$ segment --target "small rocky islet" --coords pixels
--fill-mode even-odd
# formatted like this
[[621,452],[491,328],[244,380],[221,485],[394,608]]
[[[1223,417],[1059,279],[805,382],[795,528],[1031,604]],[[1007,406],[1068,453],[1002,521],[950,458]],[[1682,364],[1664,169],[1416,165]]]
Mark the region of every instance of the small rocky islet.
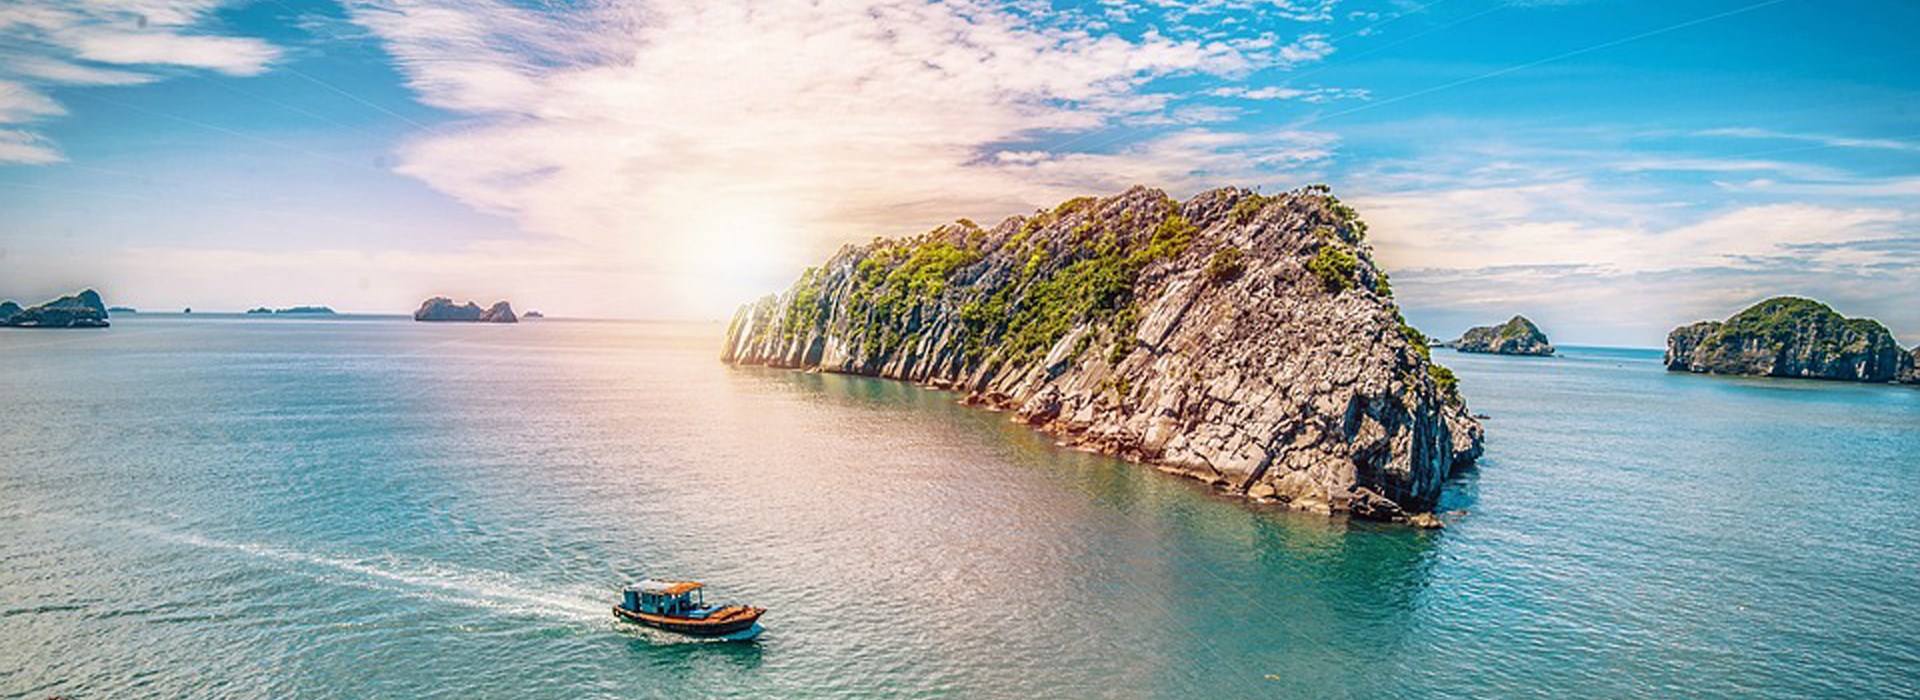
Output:
[[75,294],[63,297],[32,307],[23,307],[11,300],[0,302],[0,326],[19,328],[105,328],[110,326],[109,312],[96,290],[88,289]]
[[1442,344],[1459,352],[1529,356],[1553,356],[1556,351],[1546,335],[1529,319],[1521,315],[1516,315],[1507,322],[1498,326],[1475,327],[1466,331],[1460,339]]
[[1668,335],[1665,360],[1668,371],[1732,375],[1806,378],[1876,383],[1897,382],[1920,384],[1920,347],[1904,351],[1890,331],[1874,319],[1844,317],[1826,304],[1807,298],[1784,296],[1764,300],[1723,321],[1704,321],[1676,328]]
[[1452,372],[1432,362],[1426,337],[1405,322],[1367,241],[1365,224],[1322,185],[1276,195],[1223,187],[1181,202],[1145,186],[1108,198],[1083,197],[985,229],[964,219],[915,237],[845,247],[823,266],[807,270],[787,292],[744,305],[733,318],[721,358],[728,363],[848,373],[911,381],[964,393],[968,404],[1002,410],[1072,446],[1105,453],[1205,481],[1228,495],[1310,511],[1430,525],[1443,481],[1481,455],[1484,430],[1468,412]]
[[413,315],[415,321],[428,322],[518,323],[518,318],[507,301],[500,301],[484,309],[471,300],[463,305],[457,305],[451,298],[437,296],[425,300]]
[[246,315],[338,315],[332,308],[325,306],[298,306],[275,309],[263,306],[246,311]]

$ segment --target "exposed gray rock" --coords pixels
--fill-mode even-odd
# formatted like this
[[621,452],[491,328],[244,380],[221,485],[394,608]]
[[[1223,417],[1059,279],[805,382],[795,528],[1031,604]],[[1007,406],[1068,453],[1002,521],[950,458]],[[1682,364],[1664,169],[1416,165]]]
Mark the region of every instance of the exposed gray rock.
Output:
[[498,301],[481,314],[480,322],[499,323],[516,323],[518,319],[507,301]]
[[464,305],[457,305],[448,297],[433,297],[423,302],[414,315],[415,321],[440,322],[470,322],[515,323],[519,320],[514,314],[509,303],[505,301],[501,301],[484,310],[471,300]]
[[1847,319],[1820,302],[1798,297],[1776,297],[1756,304],[1724,322],[1705,321],[1677,328],[1668,337],[1666,360],[1669,371],[1760,376],[1810,378],[1889,383],[1912,369],[1914,356],[1900,348],[1891,333],[1877,321],[1861,318]]
[[1911,384],[1920,384],[1920,346],[1915,346],[1909,353],[1907,362],[1898,380],[1902,383]]
[[1511,355],[1552,356],[1556,350],[1546,337],[1533,322],[1521,315],[1516,315],[1507,322],[1498,326],[1474,327],[1465,332],[1461,338],[1445,345],[1461,352]]
[[74,295],[61,297],[37,306],[22,309],[11,301],[0,304],[0,322],[9,327],[30,328],[104,328],[110,326],[108,312],[99,294],[93,290],[89,289]]
[[967,403],[1002,409],[1066,442],[1206,481],[1233,494],[1310,510],[1398,520],[1431,509],[1447,476],[1482,452],[1482,428],[1466,411],[1449,372],[1430,363],[1424,338],[1403,323],[1352,210],[1318,187],[1270,197],[1232,188],[1205,192],[1182,204],[1155,190],[1138,187],[1108,199],[1082,198],[984,230],[964,220],[918,237],[845,247],[822,267],[808,270],[789,291],[742,307],[732,320],[722,357],[726,362],[890,377],[963,392]]

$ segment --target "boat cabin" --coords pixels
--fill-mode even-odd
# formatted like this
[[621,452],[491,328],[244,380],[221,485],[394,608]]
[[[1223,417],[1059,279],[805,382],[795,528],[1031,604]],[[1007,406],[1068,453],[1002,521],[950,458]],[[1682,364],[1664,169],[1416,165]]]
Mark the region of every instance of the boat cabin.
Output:
[[703,583],[687,581],[667,581],[648,579],[627,587],[624,592],[623,608],[641,613],[677,617],[701,617],[708,609],[704,601]]

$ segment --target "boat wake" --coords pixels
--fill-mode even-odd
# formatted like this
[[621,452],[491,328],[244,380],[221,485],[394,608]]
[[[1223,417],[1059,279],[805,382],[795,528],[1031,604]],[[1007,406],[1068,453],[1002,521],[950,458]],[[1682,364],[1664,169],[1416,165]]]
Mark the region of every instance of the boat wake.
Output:
[[605,623],[608,619],[610,604],[586,591],[547,590],[505,573],[432,564],[403,565],[388,559],[352,559],[319,555],[254,543],[220,541],[189,533],[173,533],[162,536],[190,546],[235,552],[257,558],[293,565],[325,582],[381,589],[431,601],[488,609],[509,614],[535,616],[579,622]]
[[227,541],[138,522],[57,514],[15,512],[6,516],[65,520],[89,525],[93,531],[114,531],[139,535],[201,549],[228,552],[278,565],[284,570],[331,584],[386,591],[413,598],[496,611],[507,614],[540,617],[569,622],[607,624],[610,620],[611,594],[586,584],[570,590],[500,572],[447,566],[434,563],[407,562],[392,556],[361,558],[322,555],[259,543]]
[[[610,628],[659,644],[702,643],[747,640],[761,631],[757,623],[752,631],[719,637],[702,638],[673,634],[615,620],[610,612],[612,601],[611,592],[587,585],[569,588],[534,582],[503,572],[451,566],[428,562],[409,562],[390,556],[355,558],[317,554],[268,544],[222,540],[192,533],[130,521],[35,513],[33,519],[58,519],[86,523],[95,529],[135,534],[199,549],[231,553],[325,583],[375,590],[437,603],[483,609],[507,615],[544,618],[584,626]],[[6,513],[15,517],[27,514]]]

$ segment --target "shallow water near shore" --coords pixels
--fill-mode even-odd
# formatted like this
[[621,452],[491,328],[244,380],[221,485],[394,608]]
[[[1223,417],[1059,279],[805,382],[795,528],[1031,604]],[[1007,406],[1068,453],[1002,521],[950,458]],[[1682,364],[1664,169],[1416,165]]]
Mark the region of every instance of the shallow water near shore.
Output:
[[[953,394],[865,378],[728,367],[716,361],[722,325],[546,321],[509,326],[418,324],[402,319],[116,318],[110,331],[0,331],[0,694],[9,697],[1121,697],[1912,697],[1920,694],[1920,389],[1666,374],[1655,350],[1564,348],[1560,359],[1435,354],[1458,372],[1473,410],[1489,414],[1487,456],[1448,488],[1446,531],[1426,532],[1250,508],[1154,470],[1064,449],[998,414],[959,406]],[[762,636],[750,643],[700,642],[617,624],[609,611],[624,580],[644,575],[700,578],[716,596],[770,607]]]

